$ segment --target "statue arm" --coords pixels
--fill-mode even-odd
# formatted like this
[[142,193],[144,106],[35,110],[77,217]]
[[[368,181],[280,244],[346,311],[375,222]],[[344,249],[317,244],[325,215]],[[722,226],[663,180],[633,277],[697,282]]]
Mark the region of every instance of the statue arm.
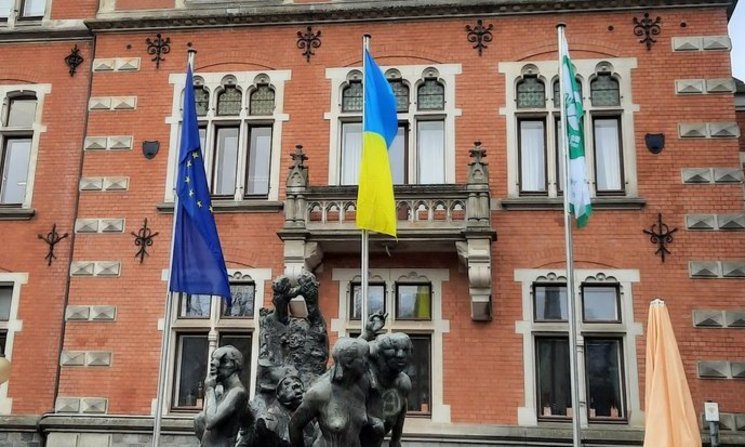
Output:
[[391,439],[388,447],[401,447],[401,440],[405,418],[407,411],[407,401],[412,387],[410,378],[405,373],[401,373],[397,382],[397,386],[398,390],[401,395],[403,402],[402,408],[398,414],[391,430]]
[[289,424],[289,434],[291,447],[305,447],[304,433],[304,429],[317,415],[320,408],[320,400],[316,390],[311,388],[305,395],[301,404],[292,415]]
[[247,405],[247,395],[245,390],[241,389],[233,389],[228,392],[219,404],[217,401],[214,387],[208,385],[205,395],[205,401],[204,420],[206,429],[211,430],[226,420],[232,417],[237,417],[239,413],[239,407]]
[[359,337],[361,339],[368,341],[373,341],[376,337],[382,330],[384,328],[385,324],[388,314],[381,311],[374,313],[369,316],[364,328]]

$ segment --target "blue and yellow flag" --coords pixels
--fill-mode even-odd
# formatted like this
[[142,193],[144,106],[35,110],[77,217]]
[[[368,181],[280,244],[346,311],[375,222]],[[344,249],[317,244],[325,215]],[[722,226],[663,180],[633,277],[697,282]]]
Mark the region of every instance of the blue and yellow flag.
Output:
[[177,203],[171,271],[170,291],[194,294],[224,296],[229,307],[231,303],[231,295],[225,262],[212,210],[211,202],[200,145],[200,138],[197,118],[191,66],[187,70],[183,107],[183,118],[178,162],[176,187]]
[[396,237],[396,213],[388,151],[398,131],[396,100],[390,85],[369,52],[365,50],[363,138],[363,149],[359,172],[359,181],[356,216],[357,227]]

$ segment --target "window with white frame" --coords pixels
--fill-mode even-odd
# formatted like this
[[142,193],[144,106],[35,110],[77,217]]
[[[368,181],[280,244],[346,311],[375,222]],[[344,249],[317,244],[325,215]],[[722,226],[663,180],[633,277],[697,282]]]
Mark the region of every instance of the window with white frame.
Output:
[[[562,193],[564,162],[561,151],[561,131],[558,65],[555,61],[539,61],[530,63],[501,63],[499,69],[507,77],[506,107],[499,111],[507,117],[508,173],[508,193],[511,198],[532,196],[559,197]],[[632,103],[630,85],[631,70],[637,65],[634,59],[615,58],[604,60],[574,60],[579,88],[582,92],[585,115],[581,122],[584,132],[586,164],[593,196],[637,197],[635,153],[633,131],[633,113],[639,108]]]
[[257,357],[258,341],[254,334],[258,327],[257,316],[257,308],[261,306],[263,301],[263,282],[271,276],[265,271],[254,271],[250,273],[243,271],[233,271],[230,280],[232,299],[232,306],[227,306],[223,298],[205,295],[175,294],[173,301],[174,308],[172,324],[173,349],[171,411],[193,411],[202,409],[204,394],[204,381],[209,370],[210,355],[218,346],[233,345],[243,354],[244,362],[240,377],[247,390],[252,390],[255,379],[255,361]]
[[41,114],[41,104],[44,94],[50,90],[48,85],[25,86],[0,86],[0,95],[3,101],[0,122],[0,208],[29,208],[33,190],[33,184],[40,134],[44,129],[40,122]]
[[[28,273],[12,273],[0,272],[0,354],[12,362],[15,335],[22,329],[22,321],[18,319],[18,310],[20,302],[22,286],[28,282]],[[8,391],[8,383],[0,385],[0,414],[5,415],[11,414],[12,406],[12,399],[7,397]]]
[[[635,425],[643,423],[639,418],[639,398],[635,337],[641,334],[641,325],[633,320],[633,302],[631,284],[638,281],[638,270],[614,270],[601,273],[584,270],[575,272],[579,281],[575,294],[578,344],[584,347],[579,356],[579,369],[581,416],[583,424],[613,422]],[[521,425],[534,425],[542,421],[570,421],[572,415],[568,318],[569,314],[566,280],[562,273],[543,270],[518,270],[515,276],[523,285],[523,319],[516,327],[523,336],[526,385],[525,390],[525,407],[519,408],[518,417]]]
[[[460,65],[438,65],[434,66],[400,66],[384,69],[396,98],[399,128],[389,152],[389,160],[394,184],[442,184],[454,182],[454,118],[461,113],[454,107],[455,75],[460,73]],[[332,81],[332,97],[331,112],[326,114],[331,123],[331,138],[329,183],[336,185],[357,185],[358,169],[362,151],[362,120],[363,98],[362,72],[358,69],[335,68],[327,70],[327,75]]]
[[[224,73],[199,73],[194,76],[194,91],[202,150],[204,154],[205,168],[215,207],[223,200],[238,201],[257,199],[278,200],[280,151],[282,122],[288,118],[282,111],[284,84],[289,78],[289,71],[273,71],[264,73],[252,72]],[[171,118],[172,132],[171,160],[167,185],[172,185],[178,144],[183,94],[183,75],[174,75],[170,80],[175,84],[173,113]],[[165,192],[168,200],[173,198],[172,187]]]
[[[437,422],[449,422],[449,407],[442,403],[442,335],[448,331],[448,322],[441,318],[441,284],[448,279],[448,272],[444,270],[377,269],[372,271],[368,295],[368,313],[387,312],[388,316],[385,329],[390,332],[406,332],[411,339],[414,349],[407,372],[412,379],[413,388],[409,397],[408,414]],[[332,320],[331,327],[342,336],[358,336],[361,328],[360,315],[361,307],[359,270],[343,269],[334,269],[332,277],[340,283],[340,295],[339,318]]]
[[41,19],[45,14],[47,7],[47,0],[0,0],[0,21],[7,21],[11,16],[15,16],[16,20],[27,20]]

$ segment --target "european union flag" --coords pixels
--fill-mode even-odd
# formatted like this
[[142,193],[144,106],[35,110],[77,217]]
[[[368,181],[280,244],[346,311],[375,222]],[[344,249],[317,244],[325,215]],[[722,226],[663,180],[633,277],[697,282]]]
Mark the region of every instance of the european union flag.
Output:
[[188,66],[184,94],[182,127],[177,169],[175,223],[170,286],[171,291],[193,294],[214,295],[225,297],[227,304],[231,305],[231,295],[225,263],[212,210],[209,190],[200,145],[200,138],[195,104],[192,71]]

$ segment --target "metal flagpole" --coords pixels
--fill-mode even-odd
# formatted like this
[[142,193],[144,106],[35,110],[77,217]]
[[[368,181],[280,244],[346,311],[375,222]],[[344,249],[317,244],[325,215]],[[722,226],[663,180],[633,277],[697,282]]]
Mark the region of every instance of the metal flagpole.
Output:
[[[166,299],[160,358],[158,388],[157,386],[156,404],[153,430],[152,447],[159,447],[164,399],[165,388],[166,384],[167,360],[170,349],[170,331],[171,327],[173,294],[170,290],[171,280],[171,271],[173,263],[175,236],[177,216],[179,208],[178,203],[178,197],[174,187],[174,212],[168,275]],[[197,51],[194,49],[188,49],[188,65],[193,73],[194,63],[194,59]],[[176,158],[177,165],[179,161],[180,146]]]
[[564,179],[563,192],[566,259],[569,341],[572,412],[573,442],[573,447],[581,447],[581,421],[578,374],[578,347],[576,329],[576,320],[572,236],[572,224],[569,203],[569,157],[567,131],[567,120],[565,104],[565,93],[567,88],[571,88],[571,85],[567,86],[563,75],[563,68],[564,56],[562,43],[564,39],[564,33],[565,23],[557,24],[559,51],[559,72],[561,111],[562,156],[564,160]]
[[[361,324],[361,333],[364,332],[368,317],[368,298],[369,276],[369,235],[368,230],[363,229],[361,235],[361,310],[360,314]],[[365,90],[367,87],[364,82],[367,68],[366,63],[366,53],[369,49],[371,36],[368,33],[363,36],[363,50],[362,54],[363,74],[363,104],[362,108],[363,112],[362,117],[362,145],[364,149],[365,111]]]

